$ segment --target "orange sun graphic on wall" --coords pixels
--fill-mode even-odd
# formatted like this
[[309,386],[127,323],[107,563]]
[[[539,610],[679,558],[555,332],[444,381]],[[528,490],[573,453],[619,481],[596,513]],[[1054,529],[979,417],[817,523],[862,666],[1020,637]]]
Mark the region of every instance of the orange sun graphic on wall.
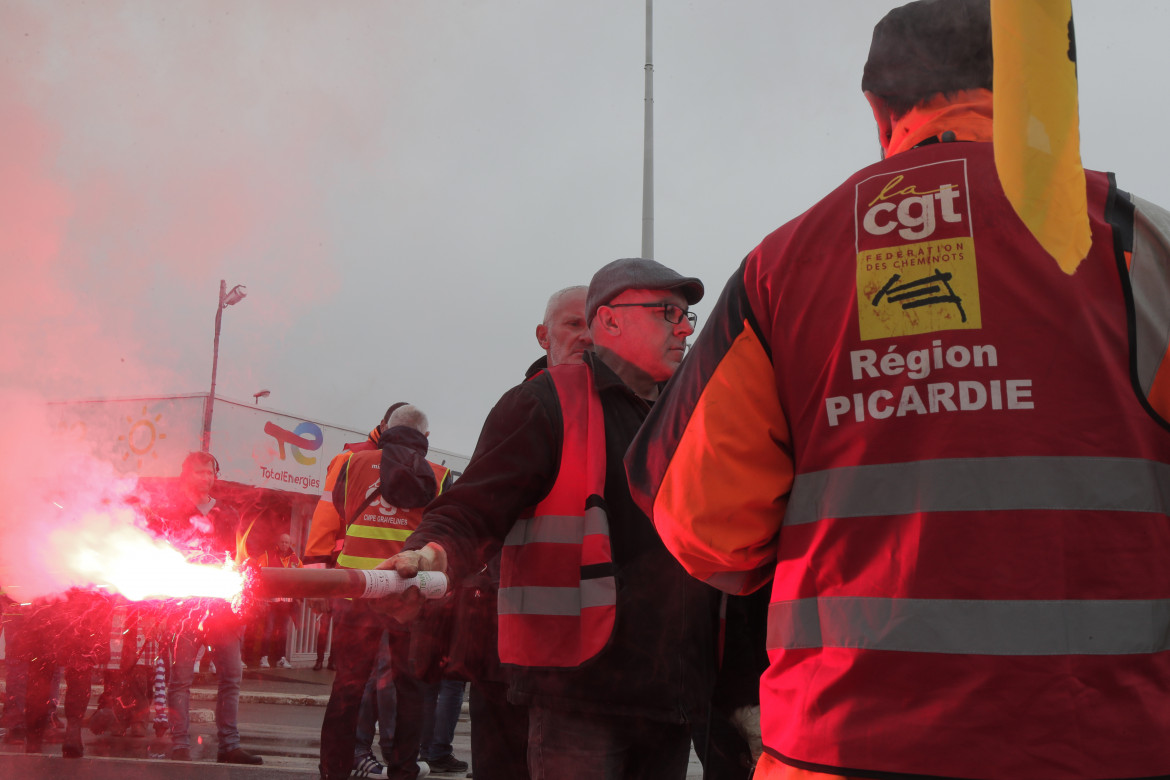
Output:
[[130,426],[126,434],[117,436],[118,441],[126,441],[129,450],[123,455],[122,460],[127,461],[132,457],[136,457],[136,468],[140,469],[143,465],[145,456],[149,454],[150,458],[157,459],[157,452],[153,449],[156,442],[164,439],[168,436],[158,429],[163,414],[155,414],[152,419],[148,417],[148,409],[145,405],[141,410],[139,419],[135,420],[132,416],[127,416],[126,421]]

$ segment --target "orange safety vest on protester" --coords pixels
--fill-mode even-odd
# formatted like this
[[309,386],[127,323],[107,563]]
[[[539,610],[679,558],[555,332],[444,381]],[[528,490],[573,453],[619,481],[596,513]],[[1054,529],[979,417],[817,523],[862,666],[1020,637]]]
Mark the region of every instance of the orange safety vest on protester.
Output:
[[374,428],[364,441],[344,444],[342,452],[332,458],[327,468],[325,483],[312,517],[304,552],[308,567],[320,568],[331,562],[338,548],[338,542],[344,535],[343,521],[333,504],[332,495],[337,478],[348,459],[356,452],[377,450],[381,426]]
[[1170,213],[1122,193],[1105,173],[1085,173],[1093,247],[1072,276],[1050,260],[1014,213],[996,179],[991,143],[955,142],[910,149],[860,171],[810,210],[769,236],[746,258],[701,336],[629,451],[630,483],[654,487],[654,520],[668,547],[695,576],[735,592],[773,573],[767,642],[770,666],[760,681],[764,751],[799,770],[849,776],[1069,780],[1170,777],[1170,565],[1170,442],[1168,378],[1162,370],[1170,338]]
[[[344,535],[337,541],[339,551],[337,567],[356,569],[371,569],[402,550],[404,542],[422,521],[424,507],[406,509],[390,505],[379,494],[343,531]],[[372,491],[378,491],[380,486],[379,470],[375,468],[356,468],[351,460],[349,472],[349,483],[346,487],[346,502],[345,513],[352,513]],[[437,489],[440,493],[451,469],[427,461],[435,476]],[[353,456],[378,459],[381,455],[380,450]],[[342,517],[343,523],[349,518]]]
[[502,549],[500,586],[498,600],[500,660],[504,663],[532,667],[576,667],[603,650],[612,633],[616,612],[616,586],[604,494],[606,463],[604,417],[600,399],[589,366],[582,364],[557,366],[547,369],[556,390],[563,418],[563,439],[559,473],[549,494],[531,510],[531,516],[517,520],[506,538]]
[[[794,359],[778,370],[782,404],[793,412],[793,439],[804,444],[784,519],[769,615],[768,646],[772,664],[762,681],[766,746],[795,766],[1001,780],[1145,777],[1170,773],[1164,741],[1170,722],[1164,686],[1170,679],[1170,528],[1167,524],[1170,436],[1140,405],[1131,385],[1127,312],[1111,221],[1122,223],[1117,193],[1103,173],[1087,176],[1095,243],[1076,275],[1070,277],[1042,256],[996,183],[990,145],[954,143],[904,153],[864,172],[817,207],[820,213],[856,212],[861,236],[807,236],[827,257],[857,257],[859,288],[848,306],[877,316],[843,333],[800,331],[773,342],[774,351]],[[905,334],[891,330],[881,311],[927,304]],[[1027,310],[1060,322],[1051,329],[1023,330],[1013,313]],[[778,286],[784,270],[767,267],[757,283]],[[827,363],[799,362],[805,350],[830,356]],[[770,239],[747,262],[752,267],[773,250]],[[881,249],[853,242],[877,236],[886,241]],[[831,289],[831,285],[804,278],[802,289]],[[817,392],[812,374],[822,375],[826,392]],[[824,263],[821,273],[840,273],[840,265]],[[932,202],[915,211],[901,201]],[[808,301],[824,312],[825,299]]]
[[295,552],[291,552],[287,557],[281,557],[277,551],[266,551],[253,559],[258,567],[264,567],[301,568],[303,564]]

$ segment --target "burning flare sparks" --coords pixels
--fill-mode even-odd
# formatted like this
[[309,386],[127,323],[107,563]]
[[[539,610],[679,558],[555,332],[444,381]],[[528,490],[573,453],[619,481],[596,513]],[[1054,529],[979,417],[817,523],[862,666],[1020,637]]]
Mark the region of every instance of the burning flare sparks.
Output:
[[133,601],[155,598],[175,598],[198,597],[219,598],[238,603],[244,587],[244,575],[229,562],[222,564],[205,564],[187,560],[183,553],[135,525],[135,513],[127,507],[105,511],[86,511],[75,522],[50,532],[49,548],[59,551],[60,559],[48,563],[64,581],[79,585],[91,585],[110,589]]

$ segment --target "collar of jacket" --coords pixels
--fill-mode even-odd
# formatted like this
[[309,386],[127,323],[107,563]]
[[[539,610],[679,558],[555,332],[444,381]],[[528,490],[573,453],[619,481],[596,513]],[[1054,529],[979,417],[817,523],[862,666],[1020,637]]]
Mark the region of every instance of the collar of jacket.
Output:
[[525,380],[530,379],[548,367],[548,359],[546,354],[537,359],[527,370],[525,374]]
[[992,91],[984,89],[962,90],[949,95],[940,94],[928,101],[917,106],[895,122],[886,153],[887,158],[915,147],[924,141],[948,131],[953,132],[957,141],[992,141]]
[[[584,352],[584,362],[589,365],[593,372],[595,384],[599,393],[603,393],[610,390],[618,389],[627,393],[633,397],[638,398],[647,404],[652,403],[641,398],[593,351]],[[660,387],[664,386],[664,382]]]
[[343,451],[350,452],[359,452],[378,448],[378,440],[380,432],[380,426],[377,426],[370,432],[365,440],[358,442],[350,442],[343,445]]

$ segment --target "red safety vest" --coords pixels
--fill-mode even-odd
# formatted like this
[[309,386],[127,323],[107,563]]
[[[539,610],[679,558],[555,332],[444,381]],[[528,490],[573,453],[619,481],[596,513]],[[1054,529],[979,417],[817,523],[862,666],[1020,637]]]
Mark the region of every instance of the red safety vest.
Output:
[[[405,541],[422,521],[424,507],[406,509],[388,504],[380,495],[365,507],[346,529],[344,537],[338,540],[340,551],[337,560],[337,567],[356,569],[372,569],[385,560],[401,551]],[[369,467],[368,460],[375,466],[379,462],[381,451],[374,451],[353,454],[349,467],[349,484],[346,491],[346,511],[352,513],[371,492],[380,490],[379,469]],[[428,461],[440,492],[450,469]]]
[[[1147,410],[1131,376],[1131,349],[1148,385],[1166,345],[1166,326],[1131,344],[1127,294],[1141,306],[1137,269],[1162,280],[1145,289],[1167,290],[1165,243],[1139,241],[1126,272],[1124,199],[1099,172],[1086,175],[1094,246],[1076,274],[1068,277],[1044,253],[1009,207],[995,178],[991,144],[943,143],[898,155],[860,172],[803,216],[765,240],[746,261],[744,276],[757,325],[770,342],[780,400],[792,430],[796,473],[779,540],[767,638],[771,666],[760,681],[765,749],[790,765],[827,773],[1013,780],[1153,777],[1170,774],[1170,446],[1170,434]],[[1158,292],[1160,310],[1143,321],[1170,322],[1166,294]],[[854,231],[830,229],[851,213]]]
[[604,415],[590,368],[580,364],[555,366],[546,370],[556,389],[562,413],[564,430],[560,469],[550,493],[531,511],[531,516],[517,520],[509,533],[502,550],[499,598],[499,655],[503,663],[532,667],[576,667],[605,648],[613,629],[616,612],[616,590],[608,522],[603,497],[606,469]]

